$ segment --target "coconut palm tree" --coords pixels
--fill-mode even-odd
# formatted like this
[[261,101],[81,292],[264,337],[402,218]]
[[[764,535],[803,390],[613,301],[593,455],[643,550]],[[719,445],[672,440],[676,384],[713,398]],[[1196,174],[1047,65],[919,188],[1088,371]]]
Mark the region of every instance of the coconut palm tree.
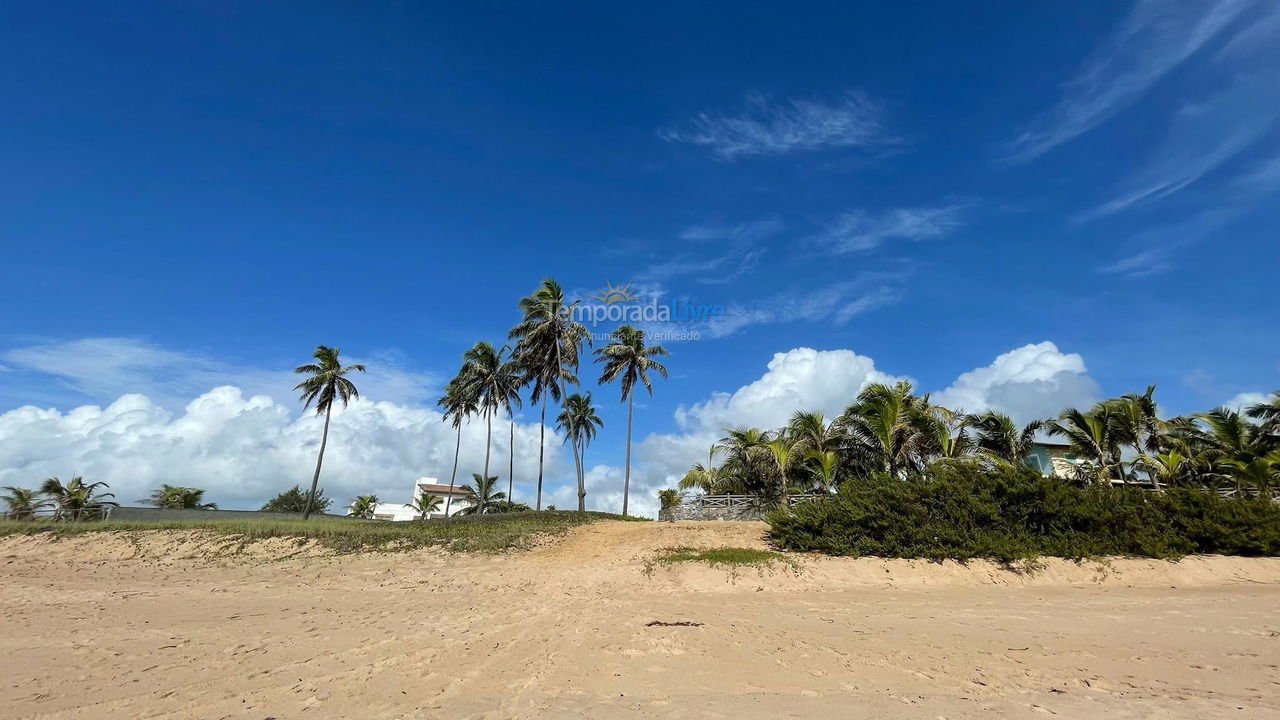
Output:
[[350,401],[359,397],[357,387],[345,376],[352,372],[365,372],[365,366],[358,364],[343,366],[339,361],[340,348],[320,345],[312,355],[317,362],[296,367],[293,372],[309,376],[293,389],[302,391],[301,399],[304,403],[304,412],[314,401],[317,414],[323,414],[325,418],[321,443],[306,506],[303,513],[303,520],[308,519],[312,510],[327,441],[333,403],[339,399],[345,409]]
[[927,397],[916,396],[910,383],[904,381],[892,386],[874,382],[862,390],[856,400],[836,421],[847,441],[843,451],[850,465],[861,465],[874,472],[882,472],[894,477],[902,477],[907,470],[920,468],[936,437],[931,431],[931,418],[939,417],[943,409],[930,405]]
[[608,345],[597,351],[597,361],[606,364],[599,380],[601,384],[620,381],[621,397],[628,405],[624,479],[623,516],[628,514],[629,481],[631,470],[631,457],[634,393],[637,382],[641,383],[652,397],[653,389],[648,372],[654,371],[664,378],[668,378],[667,368],[654,358],[670,355],[661,345],[645,346],[645,332],[627,324],[615,330]]
[[[514,505],[514,462],[515,428],[514,409],[522,406],[521,391],[527,382],[527,378],[522,371],[520,363],[514,352],[509,352],[504,365],[503,373],[512,380],[506,400],[503,404],[503,408],[508,415],[509,423],[509,465],[508,488],[507,494],[508,502]],[[502,353],[510,350],[510,346],[504,346]]]
[[1017,466],[1023,466],[1035,450],[1035,435],[1045,427],[1044,421],[1036,420],[1020,427],[1007,415],[993,410],[989,410],[979,415],[970,416],[969,425],[974,429],[977,450],[980,454],[1007,464]]
[[794,455],[792,451],[793,442],[786,433],[781,433],[762,444],[768,452],[773,463],[784,507],[787,505],[789,485],[789,477],[792,467],[792,462]]
[[473,485],[465,485],[461,488],[471,503],[457,513],[461,515],[489,514],[504,511],[506,504],[506,494],[502,492],[495,492],[496,477],[485,477],[473,472]]
[[41,486],[40,493],[51,498],[55,507],[54,519],[75,521],[83,519],[96,519],[101,517],[107,507],[116,507],[119,503],[106,499],[115,497],[112,493],[101,493],[98,489],[110,487],[104,482],[85,483],[82,477],[76,476],[65,484],[56,476],[47,479]]
[[[658,498],[660,502],[660,512],[669,512],[682,505],[684,494],[678,490],[674,489],[665,489],[658,492]],[[673,513],[669,517],[672,522],[675,522],[675,517]]]
[[770,452],[763,446],[772,438],[773,434],[756,428],[725,429],[726,436],[717,443],[717,450],[725,456],[724,470],[729,478],[721,492],[743,493],[766,497],[770,496],[777,485],[773,480],[775,463]]
[[348,516],[366,519],[373,519],[379,500],[376,495],[362,495],[356,497],[349,508]]
[[1251,466],[1254,461],[1265,456],[1280,447],[1280,437],[1267,433],[1263,427],[1253,424],[1238,412],[1225,408],[1219,408],[1194,416],[1201,424],[1201,429],[1193,435],[1192,444],[1200,449],[1197,459],[1209,467],[1209,478],[1218,480],[1235,478],[1238,486],[1242,481],[1237,476],[1244,474],[1251,480],[1257,477],[1263,465]]
[[563,409],[557,420],[557,428],[565,433],[565,442],[571,443],[577,473],[578,493],[578,511],[585,511],[585,449],[595,435],[597,429],[604,425],[591,403],[592,397],[590,392],[585,395],[574,393],[566,398]]
[[567,304],[562,287],[554,280],[547,277],[535,292],[519,301],[523,319],[509,333],[510,338],[516,340],[515,354],[525,379],[532,387],[530,401],[541,404],[539,464],[536,509],[540,510],[544,471],[546,408],[548,395],[557,402],[564,398],[564,384],[578,385],[577,370],[583,343],[591,344],[591,336],[585,327],[573,319],[572,309],[576,302]]
[[824,492],[832,492],[835,488],[838,475],[839,463],[839,454],[833,450],[822,450],[810,449],[805,454],[805,458],[812,468],[816,486]]
[[153,491],[150,497],[139,502],[145,502],[159,508],[212,510],[218,508],[215,503],[202,503],[205,491],[203,489],[162,484],[160,488]]
[[1185,480],[1194,470],[1194,461],[1183,455],[1175,449],[1167,453],[1151,455],[1138,455],[1133,462],[1135,469],[1140,468],[1145,471],[1155,487],[1170,487],[1182,484]]
[[10,486],[6,486],[7,493],[0,497],[6,504],[8,517],[14,520],[34,520],[40,511],[53,506],[52,502],[44,497],[42,493],[38,491]]
[[1064,437],[1070,445],[1073,452],[1085,459],[1088,478],[1091,482],[1105,483],[1118,476],[1122,477],[1120,469],[1120,433],[1116,431],[1115,408],[1104,402],[1085,412],[1073,408],[1065,410],[1058,418],[1047,422],[1046,427],[1048,435]]
[[715,458],[721,449],[720,444],[712,444],[709,450],[707,464],[695,463],[692,467],[679,482],[678,489],[685,490],[696,489],[706,494],[722,494],[726,492],[731,479],[729,468],[724,465],[715,467]]
[[438,496],[429,493],[425,491],[420,491],[419,495],[415,498],[414,502],[404,506],[415,510],[418,514],[420,520],[426,520],[431,513],[438,512],[442,501]]
[[519,390],[523,382],[517,366],[506,361],[505,354],[509,349],[506,345],[500,350],[495,349],[490,343],[481,341],[465,353],[463,371],[468,392],[475,397],[486,424],[486,449],[483,476],[489,476],[490,452],[492,444],[492,417],[504,409],[511,416],[513,407],[520,404]]
[[1229,470],[1238,492],[1249,486],[1257,493],[1258,497],[1269,500],[1273,497],[1272,491],[1280,482],[1280,451],[1273,451],[1265,455],[1256,457],[1247,461],[1233,458],[1224,459],[1219,463]]
[[442,418],[450,420],[456,431],[455,455],[450,482],[450,493],[446,501],[445,516],[451,516],[451,502],[453,498],[459,459],[462,426],[478,409],[478,401],[466,379],[466,367],[465,364],[456,377],[446,385],[444,394],[437,403],[445,410]]
[[1260,422],[1264,433],[1275,435],[1280,433],[1280,391],[1275,391],[1267,401],[1250,406],[1246,412],[1248,416]]

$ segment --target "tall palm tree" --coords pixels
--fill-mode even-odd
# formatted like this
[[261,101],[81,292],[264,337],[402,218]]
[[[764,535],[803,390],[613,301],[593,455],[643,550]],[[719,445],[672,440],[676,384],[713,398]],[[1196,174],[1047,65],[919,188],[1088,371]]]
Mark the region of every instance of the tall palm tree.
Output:
[[653,390],[649,374],[652,370],[664,378],[668,377],[667,368],[654,358],[670,355],[666,349],[659,345],[645,346],[645,332],[627,324],[615,330],[608,345],[597,351],[597,361],[606,364],[599,380],[601,384],[620,381],[621,397],[628,405],[623,504],[622,516],[628,515],[629,482],[631,470],[631,452],[633,419],[634,391],[638,380],[652,396]]
[[1035,436],[1045,425],[1044,421],[1035,420],[1019,428],[1008,415],[993,410],[989,410],[981,414],[970,417],[970,427],[974,428],[976,435],[976,447],[981,454],[1008,464],[1018,466],[1024,465],[1035,450]]
[[379,500],[376,495],[360,495],[354,499],[349,509],[348,516],[366,519],[373,519]]
[[478,401],[467,382],[465,366],[452,381],[446,385],[444,394],[437,403],[445,410],[444,418],[450,420],[456,432],[455,457],[450,482],[450,493],[446,500],[445,516],[451,516],[451,502],[453,498],[459,459],[462,426],[478,409]]
[[7,493],[0,497],[7,505],[7,515],[13,520],[34,520],[40,511],[53,505],[51,501],[47,499],[38,491],[10,486],[6,486]]
[[473,472],[473,479],[474,485],[465,485],[461,488],[471,502],[468,506],[459,511],[458,515],[490,514],[488,513],[503,512],[506,505],[506,494],[502,492],[495,492],[496,477],[485,477]]
[[515,353],[526,380],[532,385],[531,402],[541,403],[539,464],[536,509],[540,510],[543,484],[547,395],[557,402],[564,397],[564,387],[566,383],[578,385],[576,372],[583,343],[591,344],[591,336],[585,327],[573,319],[572,309],[576,302],[567,304],[563,290],[555,280],[547,278],[535,292],[519,301],[523,319],[509,332],[509,337],[517,341]]
[[85,483],[82,477],[76,476],[65,484],[56,476],[47,479],[41,486],[40,493],[51,498],[55,509],[54,519],[75,521],[83,519],[95,519],[101,517],[105,508],[118,506],[117,502],[105,499],[114,497],[113,493],[101,493],[98,489],[110,487],[104,482]]
[[439,510],[442,500],[437,496],[424,491],[420,491],[419,495],[415,498],[414,503],[404,505],[414,510],[418,513],[419,519],[425,521],[431,513],[437,512]]
[[[515,428],[514,409],[522,406],[521,391],[527,382],[527,378],[521,369],[519,359],[514,352],[510,352],[504,364],[504,373],[512,379],[509,395],[503,405],[509,420],[509,469],[507,497],[509,502],[514,503],[514,460]],[[511,346],[504,346],[503,352],[507,352]]]
[[160,488],[153,491],[150,497],[142,501],[159,508],[212,510],[218,508],[215,503],[202,503],[205,491],[203,489],[162,484]]
[[317,362],[296,367],[293,372],[309,376],[293,389],[302,391],[301,399],[304,403],[304,411],[314,402],[316,406],[316,412],[325,416],[321,443],[306,506],[303,513],[303,520],[309,519],[313,506],[328,436],[333,402],[339,399],[345,409],[350,401],[359,397],[357,387],[345,376],[352,372],[365,372],[365,366],[358,364],[343,366],[339,361],[340,348],[320,345],[312,355]]
[[557,420],[557,428],[565,433],[565,442],[571,443],[576,469],[578,488],[578,511],[585,512],[585,449],[595,435],[597,429],[604,425],[591,403],[592,397],[591,392],[585,395],[574,393],[566,398],[563,409]]
[[495,349],[490,343],[481,341],[464,355],[464,373],[469,391],[475,398],[486,423],[486,449],[483,476],[489,476],[490,452],[492,444],[492,417],[504,409],[511,416],[513,406],[520,405],[519,390],[523,381],[516,365],[506,361],[505,354],[510,348],[506,345],[500,350]]

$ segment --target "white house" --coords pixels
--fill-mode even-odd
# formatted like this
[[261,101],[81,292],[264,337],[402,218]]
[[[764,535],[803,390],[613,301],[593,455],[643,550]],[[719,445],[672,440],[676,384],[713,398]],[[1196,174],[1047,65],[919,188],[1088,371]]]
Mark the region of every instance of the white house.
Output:
[[407,521],[419,519],[418,513],[409,506],[422,492],[441,497],[440,511],[428,515],[428,519],[445,518],[445,506],[449,505],[450,515],[456,515],[459,510],[468,506],[471,502],[459,484],[452,489],[452,503],[448,503],[450,496],[450,486],[446,484],[439,484],[436,478],[422,477],[415,482],[412,490],[402,503],[381,502],[375,507],[374,519],[397,521]]

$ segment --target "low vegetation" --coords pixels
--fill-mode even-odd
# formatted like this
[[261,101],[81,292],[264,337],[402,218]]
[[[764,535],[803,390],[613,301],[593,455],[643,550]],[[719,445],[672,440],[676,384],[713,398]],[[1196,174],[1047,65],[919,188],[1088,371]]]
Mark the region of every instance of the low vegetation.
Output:
[[1266,498],[1226,498],[1207,488],[1171,487],[1160,492],[1107,484],[1073,484],[1015,465],[988,466],[977,460],[956,459],[932,464],[928,472],[901,478],[883,474],[866,480],[844,483],[834,495],[775,512],[769,519],[769,538],[778,548],[838,555],[942,559],[988,558],[1007,562],[1040,556],[1075,558],[1121,555],[1173,558],[1196,553],[1260,556],[1280,556],[1280,506]]
[[155,521],[106,521],[90,523],[71,523],[44,521],[24,522],[0,522],[0,536],[45,534],[61,537],[100,532],[150,532],[168,530],[199,530],[238,538],[246,542],[275,538],[295,538],[301,541],[312,540],[331,550],[342,553],[362,551],[402,551],[434,546],[454,551],[481,552],[498,552],[529,547],[537,538],[562,533],[576,526],[605,519],[624,519],[607,513],[561,511],[557,512],[519,512],[479,515],[422,522],[391,522],[333,518],[291,519],[226,519]]
[[687,563],[703,563],[713,566],[754,567],[763,567],[780,562],[790,562],[783,554],[774,551],[735,547],[729,547],[709,549],[698,549],[687,547],[677,547],[662,551],[650,561],[652,565],[671,565]]

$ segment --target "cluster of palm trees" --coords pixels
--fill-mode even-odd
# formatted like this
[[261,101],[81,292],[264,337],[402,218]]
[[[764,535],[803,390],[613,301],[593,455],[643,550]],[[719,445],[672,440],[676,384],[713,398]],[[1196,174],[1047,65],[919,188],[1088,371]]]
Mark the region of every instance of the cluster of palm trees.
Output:
[[1137,482],[1158,488],[1175,485],[1230,486],[1243,492],[1268,494],[1280,483],[1280,393],[1242,413],[1224,408],[1196,415],[1161,419],[1154,397],[1154,385],[1144,392],[1103,401],[1088,410],[1067,409],[1057,418],[1018,425],[1007,415],[993,411],[970,415],[931,403],[929,395],[916,395],[910,383],[868,385],[839,417],[829,420],[819,413],[797,411],[784,428],[735,428],[711,447],[707,462],[695,464],[680,481],[679,488],[711,494],[740,494],[781,501],[790,493],[831,493],[839,482],[879,475],[904,478],[925,472],[932,463],[965,457],[996,465],[1030,464],[1040,436],[1062,438],[1068,449],[1070,479],[1082,482]]
[[[478,415],[486,422],[486,449],[483,473],[473,473],[475,485],[467,495],[485,496],[480,490],[498,479],[489,473],[493,417],[505,413],[509,426],[508,490],[492,508],[514,507],[510,501],[514,488],[514,409],[521,407],[523,392],[527,389],[530,403],[540,406],[540,441],[535,509],[542,510],[547,414],[551,401],[562,406],[555,423],[570,446],[575,464],[579,512],[586,509],[586,450],[603,424],[592,401],[592,393],[569,393],[568,386],[578,386],[584,345],[591,345],[591,333],[573,317],[574,302],[568,301],[560,284],[548,278],[532,294],[520,300],[521,320],[507,335],[514,344],[497,349],[482,340],[464,354],[462,368],[447,386],[439,403],[457,432],[451,488],[455,487],[462,427],[469,418]],[[638,383],[652,394],[651,371],[666,378],[667,370],[656,358],[669,354],[663,347],[646,345],[644,331],[624,325],[613,333],[607,346],[596,350],[596,361],[605,364],[598,383],[620,382],[622,400],[628,403],[628,422],[622,514],[628,513],[633,395]],[[466,512],[490,512],[486,508],[476,511],[474,501]],[[451,514],[446,500],[446,514]]]
[[38,490],[27,489],[10,486],[4,488],[7,492],[0,497],[6,504],[8,518],[16,520],[33,520],[41,516],[50,515],[52,520],[73,521],[100,519],[113,507],[118,506],[112,493],[101,491],[109,486],[103,482],[86,483],[82,477],[77,476],[66,482],[55,476],[45,480]]
[[[535,509],[542,510],[548,404],[554,402],[562,406],[555,424],[570,445],[575,462],[579,511],[585,510],[586,486],[586,449],[603,424],[592,403],[592,394],[569,393],[568,386],[578,386],[584,345],[591,345],[591,332],[574,318],[574,307],[557,281],[547,278],[533,293],[518,302],[522,318],[507,334],[512,343],[499,348],[483,340],[465,352],[460,370],[445,388],[439,404],[456,432],[454,464],[450,479],[450,493],[444,501],[446,516],[453,514],[451,506],[457,479],[463,425],[477,415],[485,420],[486,448],[482,472],[472,472],[473,484],[462,488],[472,500],[462,512],[469,514],[507,511],[524,507],[512,501],[514,481],[515,410],[522,406],[522,394],[527,390],[530,403],[540,406],[540,438]],[[637,384],[653,394],[650,372],[666,377],[667,369],[656,359],[669,354],[663,347],[647,345],[643,330],[623,325],[612,334],[608,345],[595,351],[597,361],[604,365],[599,384],[619,382],[622,401],[629,405],[622,513],[628,513],[633,400]],[[338,348],[319,346],[314,354],[316,362],[296,368],[297,373],[309,376],[294,389],[301,390],[305,408],[314,402],[317,412],[326,418],[309,498],[315,495],[325,449],[333,401],[341,401],[344,406],[359,393],[347,374],[364,371],[363,365],[341,365]],[[509,426],[509,455],[506,493],[495,491],[498,476],[491,473],[491,450],[493,443],[493,419],[505,415]],[[358,516],[371,516],[377,503],[360,496]],[[422,511],[422,498],[415,498],[412,505],[422,517],[437,510]],[[310,515],[310,502],[303,518]]]

